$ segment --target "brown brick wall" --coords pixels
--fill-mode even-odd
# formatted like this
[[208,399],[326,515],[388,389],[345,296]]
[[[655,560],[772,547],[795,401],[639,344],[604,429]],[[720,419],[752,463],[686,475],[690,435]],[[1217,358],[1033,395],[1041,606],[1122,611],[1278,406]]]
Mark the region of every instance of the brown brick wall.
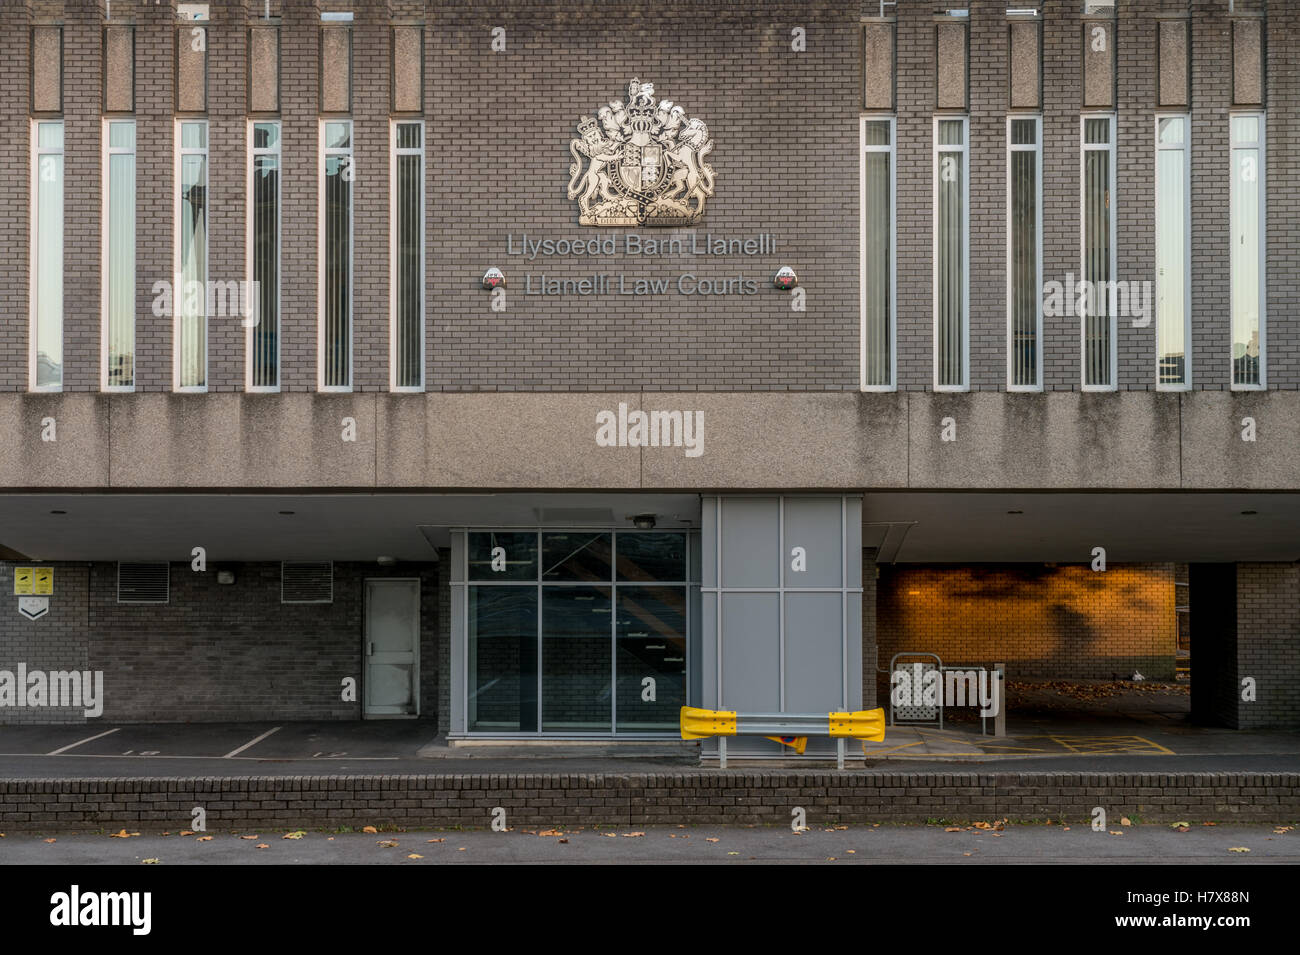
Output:
[[[169,604],[161,605],[123,605],[116,602],[116,563],[55,564],[55,591],[49,616],[30,622],[12,610],[0,618],[0,669],[14,670],[19,662],[44,670],[90,669],[104,671],[104,721],[125,722],[299,719],[360,719],[361,707],[364,579],[386,577],[419,577],[421,582],[421,718],[436,722],[439,710],[438,686],[445,668],[445,632],[437,563],[382,568],[372,564],[335,563],[333,604],[309,605],[281,604],[279,563],[234,565],[235,584],[217,584],[215,563],[204,573],[194,573],[187,562],[171,564]],[[0,722],[86,722],[82,711],[0,709]],[[342,681],[346,676],[358,679],[358,703],[341,701]],[[13,563],[0,563],[0,593],[12,593]]]
[[877,596],[877,630],[879,666],[887,668],[892,654],[904,651],[936,652],[946,665],[1007,663],[1008,678],[1035,677],[1094,679],[1128,678],[1135,669],[1150,679],[1173,679],[1177,633],[1173,567],[1169,564],[1112,565],[1099,574],[1086,566],[999,565],[882,567]]
[[989,820],[1087,822],[1100,804],[1114,819],[1127,813],[1151,824],[1178,820],[1290,823],[1300,809],[1300,775],[1293,773],[920,773],[714,772],[690,771],[667,774],[501,774],[134,779],[86,780],[0,779],[0,824],[10,831],[140,828],[174,829],[189,824],[194,806],[206,808],[208,830],[382,825],[487,828],[495,807],[504,807],[511,826],[594,825],[789,824],[791,806],[803,806],[810,824]]
[[[1231,688],[1236,698],[1236,728],[1293,727],[1300,723],[1300,564],[1253,563],[1237,565],[1237,620],[1235,685]],[[1255,701],[1247,702],[1242,699],[1241,680],[1249,677],[1255,680]]]

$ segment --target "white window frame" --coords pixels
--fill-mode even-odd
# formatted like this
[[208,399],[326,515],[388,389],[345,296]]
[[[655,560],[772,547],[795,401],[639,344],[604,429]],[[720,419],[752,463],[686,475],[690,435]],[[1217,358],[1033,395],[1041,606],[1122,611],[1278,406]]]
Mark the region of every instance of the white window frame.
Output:
[[[1042,116],[1038,113],[1009,113],[1006,118],[1006,154],[1007,318],[1006,322],[1007,342],[1007,375],[1006,382],[1008,391],[1034,393],[1043,391],[1043,347],[1044,325],[1043,290],[1043,161]],[[1012,325],[1014,290],[1011,267],[1013,198],[1012,185],[1012,152],[1035,152],[1036,218],[1036,310],[1035,385],[1015,384],[1014,335]],[[1035,143],[1012,145],[1012,122],[1034,120],[1035,128]]]
[[[1108,151],[1110,156],[1108,189],[1111,200],[1109,220],[1110,257],[1109,280],[1112,284],[1118,280],[1117,227],[1118,218],[1117,161],[1117,118],[1114,112],[1082,112],[1079,127],[1080,156],[1079,161],[1079,249],[1080,283],[1086,278],[1086,154],[1091,151]],[[1109,307],[1109,296],[1107,296],[1107,311],[1112,312],[1109,316],[1109,357],[1110,381],[1102,384],[1087,384],[1087,366],[1086,315],[1076,315],[1079,325],[1081,390],[1085,392],[1112,392],[1118,390],[1118,318]],[[1108,145],[1086,143],[1086,125],[1088,120],[1105,119],[1109,122]]]
[[[1154,282],[1153,320],[1156,326],[1155,382],[1157,391],[1179,392],[1192,390],[1193,370],[1191,252],[1192,237],[1191,216],[1191,194],[1193,184],[1191,174],[1192,118],[1190,113],[1175,111],[1157,111],[1154,118],[1153,132],[1154,144],[1157,155],[1163,151],[1182,151],[1184,184],[1184,298],[1184,381],[1180,383],[1160,383],[1159,305],[1161,292],[1160,276],[1157,269]],[[1160,122],[1166,119],[1182,119],[1184,123],[1184,142],[1180,145],[1161,145],[1159,137]],[[1158,229],[1156,228],[1154,202],[1159,193],[1159,164],[1157,161],[1153,175],[1153,235],[1158,253]]]
[[[860,390],[864,392],[891,392],[897,390],[897,163],[896,139],[897,123],[894,114],[867,114],[860,118],[859,182],[860,210],[859,272],[860,296]],[[865,254],[867,218],[866,204],[865,157],[868,152],[881,152],[889,154],[890,246],[890,290],[888,306],[888,322],[890,345],[889,367],[890,371],[888,384],[866,384],[866,319]],[[887,122],[889,129],[889,145],[866,145],[865,132],[868,122]]]
[[[970,165],[969,157],[970,117],[965,114],[935,114],[932,120],[932,274],[933,390],[937,392],[966,392],[970,390]],[[939,313],[938,309],[939,267],[938,255],[939,235],[938,210],[939,180],[939,157],[941,152],[960,152],[962,167],[962,231],[963,235],[962,266],[962,382],[957,385],[939,385]],[[941,148],[938,142],[939,123],[958,120],[962,125],[962,145],[958,147],[949,145]]]
[[[426,150],[426,128],[423,119],[394,118],[390,124],[390,246],[389,250],[390,272],[390,313],[389,384],[391,391],[399,393],[417,393],[425,391],[427,334],[426,307],[426,212],[427,190],[425,185],[428,168]],[[418,155],[421,159],[420,194],[419,213],[420,217],[419,286],[420,338],[419,384],[414,386],[397,386],[398,298],[398,284],[397,261],[398,256],[397,155]],[[398,148],[398,127],[405,124],[418,125],[420,132],[420,145],[416,148]]]
[[[283,187],[284,182],[283,129],[282,121],[278,119],[249,119],[247,126],[248,160],[247,165],[246,200],[247,218],[245,271],[251,286],[254,276],[254,177],[256,156],[273,155],[279,159],[276,219],[277,236],[276,343],[276,383],[272,385],[254,385],[254,326],[247,327],[245,337],[245,390],[250,393],[277,393],[281,391],[283,356],[282,322],[283,256]],[[255,148],[255,125],[274,124],[279,130],[274,148]],[[260,313],[260,296],[253,295],[254,305],[259,310],[258,323],[265,319]]]
[[[66,365],[66,353],[61,363],[59,385],[37,385],[38,349],[38,298],[39,203],[40,164],[42,155],[58,155],[64,158],[60,185],[63,190],[63,221],[59,224],[66,244],[66,171],[66,122],[61,118],[33,119],[30,126],[31,165],[29,259],[31,265],[29,291],[28,381],[29,391],[36,393],[60,393],[63,389],[63,370]],[[39,147],[39,127],[43,124],[56,124],[64,128],[60,148]],[[60,321],[61,352],[66,346],[66,303]],[[60,283],[63,284],[64,263],[59,263]]]
[[[325,386],[326,344],[326,254],[327,228],[325,211],[326,193],[326,159],[333,156],[347,156],[353,175],[351,182],[355,185],[355,122],[349,117],[321,117],[318,128],[318,287],[317,382],[318,391],[326,393],[348,393],[353,392],[355,351],[355,211],[356,201],[355,188],[350,190],[348,228],[349,234],[348,285],[348,364],[346,385]],[[325,144],[325,130],[328,123],[345,123],[349,126],[348,148],[328,148]]]
[[[210,248],[212,229],[211,178],[211,129],[208,120],[200,118],[179,118],[175,121],[174,134],[175,138],[173,215],[174,223],[173,248],[173,281],[183,275],[180,237],[182,218],[181,180],[182,157],[188,155],[203,155],[205,159],[205,196],[204,281],[210,283]],[[173,390],[177,393],[207,393],[210,379],[211,338],[210,317],[207,313],[207,289],[206,284],[201,299],[201,307],[203,315],[205,366],[202,386],[181,386],[181,341],[180,324],[183,318],[184,287],[173,288],[172,300],[173,364]],[[182,146],[182,127],[191,123],[201,123],[205,129],[204,141],[207,145],[202,148],[186,147]]]
[[[101,391],[109,393],[132,393],[136,390],[134,384],[136,377],[133,357],[132,385],[109,385],[110,342],[111,336],[109,313],[109,278],[108,259],[110,218],[109,213],[111,196],[110,155],[134,155],[137,161],[134,171],[133,188],[136,192],[137,201],[133,205],[133,214],[138,213],[138,143],[134,134],[138,134],[138,129],[135,119],[127,117],[107,117],[103,119],[101,139],[102,146],[101,189],[101,354],[100,367]],[[133,138],[134,145],[130,148],[110,146],[110,126],[116,123],[128,123],[135,128]],[[134,357],[135,332],[134,309],[133,305],[132,338],[132,349]],[[135,289],[135,277],[134,272],[130,278]],[[135,221],[138,227],[138,214]]]
[[[1259,159],[1258,178],[1260,183],[1259,236],[1260,259],[1259,270],[1259,382],[1255,384],[1238,384],[1234,383],[1232,348],[1236,316],[1232,312],[1232,298],[1233,279],[1229,260],[1229,308],[1230,312],[1228,361],[1228,382],[1232,391],[1261,391],[1267,389],[1267,250],[1267,137],[1266,114],[1263,110],[1235,110],[1228,113],[1229,159],[1229,192],[1230,238],[1237,230],[1231,226],[1237,205],[1234,198],[1236,178],[1235,173],[1235,150],[1242,145],[1257,148]],[[1260,137],[1256,142],[1238,143],[1232,137],[1233,120],[1241,117],[1253,117],[1258,120]]]

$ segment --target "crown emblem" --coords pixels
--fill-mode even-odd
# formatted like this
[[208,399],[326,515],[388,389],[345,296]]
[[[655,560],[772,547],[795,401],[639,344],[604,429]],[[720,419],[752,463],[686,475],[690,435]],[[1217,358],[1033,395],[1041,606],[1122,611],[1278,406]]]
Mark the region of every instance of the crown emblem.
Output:
[[656,101],[653,84],[631,79],[626,102],[616,99],[598,109],[595,117],[583,116],[577,125],[579,137],[572,140],[568,199],[578,201],[580,224],[594,226],[682,226],[697,223],[703,215],[705,200],[713,195],[714,172],[705,159],[713,148],[705,122],[686,116],[684,108],[668,100]]

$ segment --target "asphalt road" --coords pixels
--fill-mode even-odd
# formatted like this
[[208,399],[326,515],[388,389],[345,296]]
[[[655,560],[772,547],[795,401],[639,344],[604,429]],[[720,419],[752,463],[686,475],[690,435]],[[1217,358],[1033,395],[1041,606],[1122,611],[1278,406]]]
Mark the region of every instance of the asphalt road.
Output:
[[1179,863],[1248,864],[1300,862],[1300,828],[1278,833],[1273,826],[1195,826],[1183,833],[1162,824],[1122,826],[1112,819],[1110,829],[1095,833],[1088,824],[1008,826],[1005,830],[917,825],[850,826],[833,829],[818,827],[799,833],[776,827],[669,827],[491,831],[439,830],[366,833],[306,831],[300,838],[286,839],[283,830],[159,835],[154,829],[120,839],[104,833],[48,836],[12,833],[0,840],[0,864],[142,864],[144,859],[157,859],[159,865],[211,865],[340,864],[401,865],[546,863],[557,864],[709,864],[752,863],[817,864],[1057,864],[1074,863],[1134,865]]

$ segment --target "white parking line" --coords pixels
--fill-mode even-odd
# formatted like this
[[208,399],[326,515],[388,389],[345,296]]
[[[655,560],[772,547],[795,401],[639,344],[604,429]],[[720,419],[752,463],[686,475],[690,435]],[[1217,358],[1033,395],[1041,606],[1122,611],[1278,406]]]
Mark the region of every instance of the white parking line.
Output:
[[283,727],[277,726],[260,735],[227,754],[222,758],[231,758],[248,749],[271,735]]
[[115,728],[78,741],[58,749],[46,754],[51,756],[62,754],[76,747],[111,734],[117,732],[121,728]]

